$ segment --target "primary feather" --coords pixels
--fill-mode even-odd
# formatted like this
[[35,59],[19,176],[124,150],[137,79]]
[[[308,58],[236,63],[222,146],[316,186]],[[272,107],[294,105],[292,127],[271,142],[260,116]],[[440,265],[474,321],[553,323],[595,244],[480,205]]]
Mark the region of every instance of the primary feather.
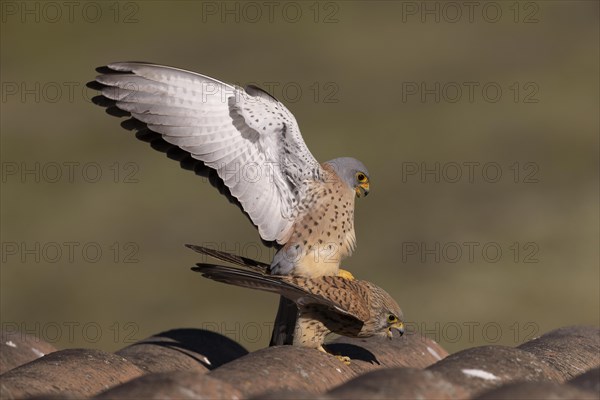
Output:
[[102,95],[116,102],[116,107],[131,114],[134,118],[146,124],[151,130],[160,134],[165,141],[177,146],[215,170],[256,226],[262,239],[283,244],[288,240],[308,180],[319,179],[321,167],[304,143],[296,120],[283,104],[259,89],[250,87],[246,90],[200,74],[165,66],[131,62],[108,64],[108,71],[95,79],[103,86]]

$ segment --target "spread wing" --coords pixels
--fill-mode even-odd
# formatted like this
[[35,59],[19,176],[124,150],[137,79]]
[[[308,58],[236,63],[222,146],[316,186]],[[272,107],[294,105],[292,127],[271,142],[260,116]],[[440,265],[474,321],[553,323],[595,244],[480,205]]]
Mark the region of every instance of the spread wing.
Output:
[[249,86],[246,90],[203,75],[170,67],[136,62],[110,63],[95,80],[102,85],[101,94],[115,103],[116,107],[146,125],[152,131],[160,134],[165,141],[176,146],[214,170],[256,226],[262,239],[282,244],[287,241],[308,181],[321,179],[321,168],[304,143],[294,116],[279,101],[257,88]]
[[[349,290],[344,289],[340,286],[331,290],[323,289],[322,282],[329,286],[330,282],[322,280],[326,278],[346,279],[339,277],[325,277],[313,279],[276,275],[271,275],[248,269],[210,264],[199,263],[191,270],[202,273],[204,277],[223,283],[280,294],[298,304],[315,304],[324,306],[341,314],[352,317],[364,322],[369,318],[369,314],[365,307],[360,305],[364,302],[359,298],[351,299],[359,293],[352,293],[354,286]],[[351,304],[346,304],[349,299]],[[361,282],[359,281],[351,281],[347,282]]]

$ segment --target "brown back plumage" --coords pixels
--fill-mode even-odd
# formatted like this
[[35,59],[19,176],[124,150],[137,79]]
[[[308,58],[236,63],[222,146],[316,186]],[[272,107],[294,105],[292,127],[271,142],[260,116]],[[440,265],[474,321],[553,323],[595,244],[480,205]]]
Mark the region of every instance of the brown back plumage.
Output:
[[[323,277],[311,279],[281,275],[271,275],[254,270],[238,267],[199,263],[191,269],[196,272],[200,272],[203,276],[216,281],[233,285],[270,292],[277,293],[299,305],[310,304],[316,304],[326,306],[337,312],[362,320],[368,317],[368,311],[363,301],[361,301],[357,283],[363,281],[352,281],[339,277]],[[351,285],[345,289],[342,280]]]
[[[371,282],[360,280],[352,280],[338,276],[325,276],[313,278],[285,275],[270,275],[267,264],[242,257],[198,246],[188,245],[186,246],[200,253],[235,264],[234,266],[199,263],[193,270],[212,280],[237,286],[260,290],[278,294],[305,312],[309,309],[324,316],[320,321],[337,323],[335,331],[344,335],[344,327],[351,327],[353,331],[360,330],[360,336],[370,336],[385,330],[387,316],[392,313],[401,320],[403,316],[400,307],[386,291]],[[274,331],[274,336],[290,337],[287,329],[280,332]],[[357,325],[351,322],[348,318],[360,323]],[[288,326],[294,326],[290,320]]]

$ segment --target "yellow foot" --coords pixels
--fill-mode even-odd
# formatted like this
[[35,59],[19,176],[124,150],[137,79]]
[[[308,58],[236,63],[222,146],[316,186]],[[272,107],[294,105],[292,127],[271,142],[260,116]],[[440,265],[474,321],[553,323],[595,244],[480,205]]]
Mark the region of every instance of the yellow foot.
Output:
[[339,269],[338,272],[337,276],[350,280],[354,280],[355,279],[353,275],[348,271],[343,269]]
[[348,356],[336,355],[334,356],[346,365],[350,365],[351,364],[351,360]]
[[351,363],[351,360],[349,356],[335,355],[330,353],[321,346],[320,345],[317,349],[322,352],[335,357],[345,364],[348,365],[352,364]]

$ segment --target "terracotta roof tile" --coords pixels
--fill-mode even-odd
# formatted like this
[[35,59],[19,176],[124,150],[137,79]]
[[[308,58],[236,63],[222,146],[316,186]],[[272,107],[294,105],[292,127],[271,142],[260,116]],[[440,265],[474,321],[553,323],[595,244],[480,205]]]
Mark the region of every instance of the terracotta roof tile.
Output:
[[115,352],[133,363],[145,372],[164,372],[182,370],[204,372],[211,370],[248,353],[249,352],[236,342],[220,334],[205,330],[197,329],[176,329],[160,333]]
[[202,372],[194,371],[172,371],[170,372],[156,373],[140,377],[106,391],[94,397],[94,399],[182,399],[242,399],[241,392],[232,385],[206,375]]
[[582,389],[591,391],[596,393],[598,398],[600,399],[600,367],[597,367],[582,374],[576,377],[569,381],[569,385],[570,384]]
[[1,399],[23,398],[29,396],[64,393],[78,397],[88,397],[108,388],[125,382],[142,374],[141,370],[123,357],[110,353],[98,350],[86,349],[69,349],[55,352],[6,372],[1,377]]
[[462,388],[448,381],[441,374],[434,371],[409,368],[387,368],[366,373],[328,392],[328,397],[335,399],[371,399],[375,400],[392,399],[437,399],[441,400],[448,399],[466,398],[468,393]]
[[597,400],[598,398],[594,393],[585,391],[569,385],[564,385],[554,382],[520,382],[503,386],[497,389],[489,391],[477,397],[476,400],[504,400],[527,399],[578,400]]
[[520,349],[530,352],[559,371],[565,381],[599,365],[600,365],[600,331],[598,328],[582,326],[572,326],[557,329],[549,332],[536,339],[529,341],[517,347]]
[[534,355],[523,350],[502,346],[484,346],[467,349],[451,355],[430,367],[429,369],[440,373],[449,381],[466,389],[472,396],[487,390],[515,381],[543,381],[560,380],[561,376],[558,372],[540,360]]
[[321,393],[352,378],[355,374],[352,369],[333,356],[310,349],[288,346],[278,346],[259,350],[224,365],[208,374],[210,376],[233,384],[248,398],[264,392],[284,389],[302,391],[313,393]]
[[300,400],[304,399],[317,400],[331,400],[331,398],[324,394],[316,394],[298,390],[279,390],[275,391],[271,391],[257,395],[257,396],[249,398],[249,400]]
[[[370,370],[398,366],[410,366],[421,368],[432,364],[448,353],[432,340],[417,334],[402,337],[396,336],[393,341],[387,338],[373,337],[366,339],[356,339],[340,337],[325,347],[332,353],[348,356],[353,360],[348,367],[332,356],[309,349],[301,349],[288,346],[264,349],[250,354],[213,371],[210,375],[231,382],[237,382],[244,395],[251,396],[271,389],[278,390],[283,388],[291,390],[302,390],[312,393],[321,393]],[[255,385],[262,375],[268,378],[262,381],[264,385]],[[428,352],[427,347],[436,350]]]
[[53,352],[57,350],[54,346],[34,336],[11,330],[12,331],[2,331],[0,334],[0,374]]
[[405,367],[424,368],[446,357],[448,353],[435,341],[418,333],[412,333],[399,336],[396,332],[393,340],[383,337],[373,337],[365,339],[338,337],[325,347],[334,354],[341,354],[349,356],[352,360],[350,367],[357,373],[363,373],[370,370],[389,367]]
[[[409,334],[389,340],[385,338],[353,339],[339,337],[328,345],[329,350],[350,356],[353,361],[349,367],[333,356],[313,350],[286,346],[267,348],[249,354],[237,343],[219,334],[197,329],[179,329],[161,333],[122,349],[115,354],[94,350],[77,349],[57,351],[9,370],[0,376],[1,397],[9,399],[31,396],[46,399],[90,398],[95,395],[100,399],[137,398],[226,398],[284,399],[413,398],[508,398],[600,398],[600,350],[599,329],[590,327],[569,327],[552,331],[535,340],[514,348],[499,346],[484,346],[467,349],[449,356],[437,343],[418,334]],[[34,338],[16,335],[19,344],[5,333],[2,337],[7,339],[2,349],[18,349],[20,344],[31,342]],[[5,367],[10,368],[30,359],[7,353],[2,355]],[[565,382],[566,377],[578,376]]]

